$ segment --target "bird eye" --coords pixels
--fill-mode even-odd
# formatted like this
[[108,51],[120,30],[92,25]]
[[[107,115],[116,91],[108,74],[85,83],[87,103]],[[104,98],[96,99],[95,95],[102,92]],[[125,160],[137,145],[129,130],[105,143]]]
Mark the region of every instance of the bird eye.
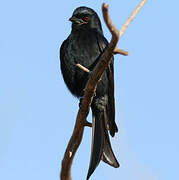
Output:
[[87,22],[90,20],[90,17],[88,16],[86,16],[82,19]]

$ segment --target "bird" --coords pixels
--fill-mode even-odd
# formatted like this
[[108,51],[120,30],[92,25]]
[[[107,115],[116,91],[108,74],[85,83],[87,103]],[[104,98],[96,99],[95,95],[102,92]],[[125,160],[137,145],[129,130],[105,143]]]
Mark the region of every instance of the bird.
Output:
[[[82,100],[84,94],[84,90],[87,82],[90,77],[90,73],[88,73],[80,69],[76,64],[80,64],[85,67],[92,71],[98,62],[101,56],[109,44],[106,38],[104,37],[100,19],[96,12],[91,8],[84,6],[76,8],[72,14],[72,17],[68,20],[72,23],[70,35],[63,42],[60,48],[60,66],[63,78],[66,85],[70,92],[76,97]],[[99,164],[101,160],[106,163],[116,168],[120,166],[116,158],[112,149],[110,141],[109,134],[113,137],[118,132],[118,128],[115,122],[115,109],[114,86],[114,57],[112,57],[110,65],[106,69],[97,85],[95,95],[93,98],[91,106],[93,123],[92,130],[92,144],[90,162],[86,180],[88,180],[95,170]]]

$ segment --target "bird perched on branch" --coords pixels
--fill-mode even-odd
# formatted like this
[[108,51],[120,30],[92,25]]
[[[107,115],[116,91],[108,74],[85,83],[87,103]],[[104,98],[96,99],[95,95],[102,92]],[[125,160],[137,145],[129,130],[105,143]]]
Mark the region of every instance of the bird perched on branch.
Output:
[[[93,9],[86,7],[78,7],[73,13],[72,17],[69,19],[72,23],[72,28],[71,33],[68,37],[62,44],[60,50],[60,62],[62,74],[65,82],[68,88],[75,97],[82,98],[84,94],[84,89],[87,82],[90,76],[90,74],[80,69],[76,64],[80,64],[85,67],[92,71],[95,66],[98,62],[101,56],[105,49],[108,45],[108,42],[104,36],[103,33],[100,20],[97,14]],[[115,122],[115,113],[114,90],[114,81],[113,58],[112,62],[104,72],[100,81],[98,82],[96,92],[91,105],[92,112],[93,118],[93,130],[92,143],[91,158],[87,178],[88,179],[94,171],[98,165],[101,160],[110,165],[116,168],[120,166],[112,150],[108,132],[108,130],[112,138],[118,130],[117,126]]]

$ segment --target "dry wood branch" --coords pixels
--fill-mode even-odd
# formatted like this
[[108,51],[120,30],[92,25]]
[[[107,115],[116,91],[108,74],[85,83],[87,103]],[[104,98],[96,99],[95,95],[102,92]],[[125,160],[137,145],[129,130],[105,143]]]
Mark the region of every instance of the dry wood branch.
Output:
[[77,66],[82,70],[88,73],[90,72],[90,70],[80,64],[76,64],[76,66]]
[[87,121],[85,121],[84,124],[84,126],[91,127],[92,127],[92,123],[91,123]]
[[119,33],[120,38],[121,37],[127,28],[128,26],[132,21],[136,15],[143,6],[147,1],[148,0],[142,0],[140,3],[132,13],[121,29]]
[[113,52],[113,54],[120,54],[126,56],[130,55],[129,54],[129,52],[118,48],[116,47]]
[[[124,33],[118,33],[120,32],[116,29],[111,20],[108,13],[108,5],[104,3],[102,6],[102,10],[104,19],[106,24],[112,35],[112,38],[107,49],[105,50],[100,59],[98,63],[94,69],[88,82],[86,86],[83,98],[82,103],[79,110],[77,115],[76,122],[73,133],[67,147],[62,163],[61,174],[60,173],[61,180],[71,180],[71,170],[73,159],[78,148],[81,142],[84,130],[87,115],[88,115],[93,97],[96,90],[96,88],[97,84],[106,68],[110,63],[111,57],[112,57],[114,52],[117,51],[116,46],[119,39],[122,35]],[[123,32],[126,30],[127,26],[126,27],[122,27]],[[128,25],[130,22],[129,20]]]

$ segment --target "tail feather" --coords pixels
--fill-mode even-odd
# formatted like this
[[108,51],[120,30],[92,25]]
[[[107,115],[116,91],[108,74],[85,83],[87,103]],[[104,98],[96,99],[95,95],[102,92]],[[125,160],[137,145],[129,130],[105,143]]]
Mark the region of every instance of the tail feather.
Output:
[[104,132],[101,118],[102,114],[101,113],[97,113],[94,117],[94,114],[93,114],[92,137],[91,155],[90,164],[87,176],[87,180],[89,179],[89,178],[92,174],[98,165],[101,159],[101,157],[103,153],[104,134],[103,132]]
[[87,176],[87,180],[88,180],[98,165],[100,161],[101,160],[102,160],[106,163],[116,168],[119,167],[119,164],[115,157],[115,156],[112,150],[108,133],[107,128],[104,121],[105,117],[105,113],[103,112],[99,112],[97,113],[93,113],[93,117],[92,138],[92,142],[91,157],[90,164]]
[[120,167],[119,166],[119,164],[112,150],[111,144],[109,138],[108,132],[107,131],[105,127],[104,129],[104,143],[103,150],[103,154],[101,159],[106,163],[116,168]]
[[120,167],[119,166],[119,164],[113,152],[110,141],[109,136],[107,129],[107,125],[108,119],[106,112],[104,112],[104,120],[105,118],[104,129],[103,127],[104,131],[104,140],[103,151],[102,160],[106,163],[116,168]]

